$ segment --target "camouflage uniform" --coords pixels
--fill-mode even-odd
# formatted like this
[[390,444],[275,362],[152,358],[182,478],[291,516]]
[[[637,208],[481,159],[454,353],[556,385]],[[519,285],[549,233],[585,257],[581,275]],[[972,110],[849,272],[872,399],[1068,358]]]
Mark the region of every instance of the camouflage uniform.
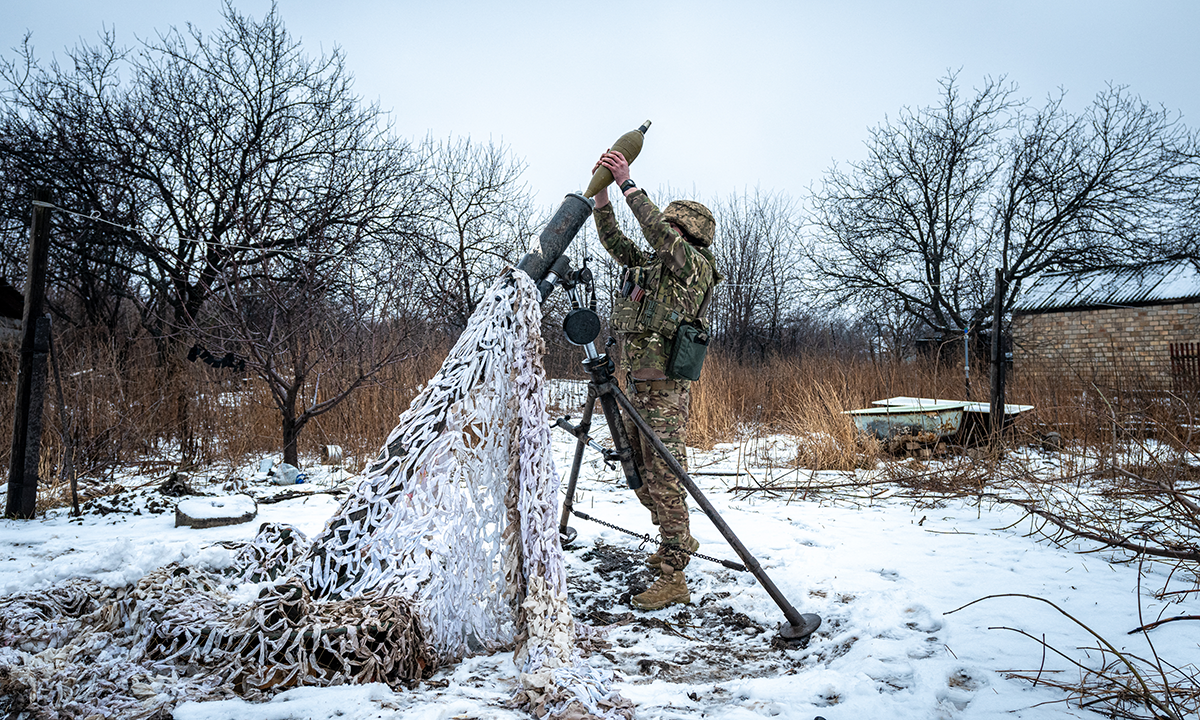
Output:
[[[720,279],[711,250],[691,244],[673,228],[641,188],[625,197],[654,253],[644,252],[619,229],[611,203],[596,209],[594,214],[600,241],[612,257],[627,268],[622,284],[627,291],[614,300],[612,327],[617,332],[627,395],[640,414],[686,470],[685,438],[690,396],[690,381],[667,378],[666,368],[678,322],[697,318],[706,291]],[[635,460],[644,484],[636,493],[640,502],[650,510],[652,522],[659,526],[663,542],[658,555],[678,570],[687,565],[691,556],[678,548],[696,546],[690,534],[685,488],[628,417],[624,421]]]

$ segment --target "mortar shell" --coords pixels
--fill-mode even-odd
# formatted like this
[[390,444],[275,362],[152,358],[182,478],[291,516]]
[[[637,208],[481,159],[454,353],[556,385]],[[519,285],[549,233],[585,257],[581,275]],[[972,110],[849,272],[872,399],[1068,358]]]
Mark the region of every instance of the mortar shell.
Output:
[[[638,128],[624,134],[611,146],[610,150],[619,151],[625,158],[628,163],[632,164],[642,149],[645,133],[652,122],[648,119]],[[599,167],[593,175],[589,184],[583,195],[587,198],[591,198],[614,181],[610,170],[605,167]]]

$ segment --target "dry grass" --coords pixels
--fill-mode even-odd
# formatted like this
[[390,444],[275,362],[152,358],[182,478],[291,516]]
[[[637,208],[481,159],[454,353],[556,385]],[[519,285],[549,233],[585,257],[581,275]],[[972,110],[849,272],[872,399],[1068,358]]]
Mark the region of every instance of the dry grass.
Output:
[[[161,363],[152,343],[145,341],[123,347],[76,338],[61,342],[60,366],[66,411],[65,415],[51,376],[45,399],[41,453],[39,506],[55,506],[69,503],[69,478],[62,473],[65,457],[64,420],[68,421],[74,453],[73,466],[83,497],[101,492],[118,469],[135,467],[153,477],[166,477],[172,469],[189,466],[222,466],[229,472],[255,455],[281,452],[281,419],[264,383],[251,372],[212,368],[199,363]],[[300,436],[302,457],[314,462],[322,445],[339,445],[344,449],[345,466],[355,470],[374,454],[423,383],[437,370],[449,346],[445,344],[417,349],[408,360],[388,367],[333,410],[312,420]],[[0,464],[7,468],[15,391],[15,377],[0,383]],[[324,368],[323,387],[336,387],[336,368]],[[185,460],[181,451],[186,445],[191,459]],[[186,438],[178,430],[185,426]]]
[[[966,390],[962,365],[943,366],[930,361],[873,361],[869,359],[820,356],[777,357],[753,367],[741,366],[716,353],[706,363],[703,379],[694,385],[689,441],[703,448],[753,432],[780,432],[827,439],[829,451],[815,452],[812,461],[827,468],[855,467],[851,457],[863,451],[855,447],[853,425],[842,411],[869,406],[872,401],[898,396],[910,396],[988,402],[987,367],[973,367],[970,393]],[[1101,448],[1151,437],[1179,446],[1196,447],[1200,435],[1191,429],[1197,407],[1197,398],[1096,388],[1082,378],[1026,373],[1009,379],[1006,402],[1034,406],[1035,410],[1024,415],[1013,431],[1020,441],[1039,441],[1046,432],[1057,431],[1066,443]],[[844,448],[840,458],[832,448]]]
[[875,362],[865,359],[824,356],[778,356],[751,368],[732,362],[718,353],[707,362],[703,379],[694,386],[689,441],[702,448],[749,433],[776,432],[794,435],[801,440],[797,465],[819,470],[847,470],[871,465],[882,450],[873,439],[861,437],[845,411],[869,406],[872,401],[900,395],[962,399],[964,393],[961,372],[929,363]]
[[[182,464],[181,445],[190,448],[193,463],[234,468],[256,455],[279,452],[281,437],[279,415],[262,381],[252,374],[188,363],[162,363],[153,342],[142,341],[120,346],[83,337],[63,337],[60,361],[75,453],[74,467],[85,494],[108,483],[115,469],[140,463],[141,471],[164,476]],[[689,443],[701,447],[767,433],[791,434],[800,439],[795,465],[815,469],[845,470],[872,465],[882,452],[877,443],[862,440],[843,411],[867,406],[874,400],[900,395],[987,401],[986,368],[973,368],[972,391],[965,392],[962,367],[925,362],[900,362],[826,356],[781,356],[753,366],[741,365],[715,350],[707,360],[703,379],[693,385]],[[1008,402],[1036,406],[1015,427],[1016,441],[1037,441],[1050,429],[1060,433],[1065,443],[1098,452],[1152,436],[1177,447],[1194,448],[1193,399],[1117,391],[1100,392],[1080,379],[1023,374],[1010,382]],[[337,408],[311,422],[300,436],[302,456],[314,462],[322,445],[341,445],[349,468],[356,469],[377,450],[423,382],[437,370],[450,344],[445,339],[386,369]],[[58,505],[65,496],[61,407],[52,384],[47,395],[41,466],[48,499]],[[12,381],[0,383],[0,462],[7,466],[14,390]],[[186,418],[187,438],[180,438],[181,418]]]

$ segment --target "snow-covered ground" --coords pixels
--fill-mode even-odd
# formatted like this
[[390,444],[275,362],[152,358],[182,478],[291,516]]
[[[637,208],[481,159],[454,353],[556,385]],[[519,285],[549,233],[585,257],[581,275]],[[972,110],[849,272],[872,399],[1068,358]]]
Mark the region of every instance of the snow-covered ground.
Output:
[[[608,649],[590,656],[589,663],[616,671],[618,691],[638,704],[638,718],[887,718],[1054,718],[1101,717],[1066,704],[1064,691],[1008,676],[1019,672],[1069,684],[1079,673],[1018,629],[1084,662],[1097,641],[1046,603],[1012,594],[1027,594],[1053,602],[1119,648],[1143,657],[1153,656],[1144,636],[1125,633],[1162,616],[1200,614],[1196,593],[1175,595],[1175,605],[1153,598],[1151,591],[1168,585],[1168,565],[1113,564],[1106,553],[1077,554],[1095,545],[1056,546],[1038,538],[1015,506],[967,500],[920,506],[877,485],[854,500],[804,499],[727,492],[742,470],[762,479],[772,453],[784,459],[794,452],[793,440],[766,438],[690,454],[690,467],[709,498],[798,611],[819,613],[825,622],[805,647],[790,647],[774,638],[783,615],[752,576],[697,559],[687,569],[693,604],[648,613],[632,610],[627,599],[651,581],[640,540],[592,522],[573,519],[579,537],[567,555],[574,612],[586,623],[609,626]],[[0,520],[0,592],[8,594],[47,587],[72,577],[92,578],[113,586],[130,583],[156,568],[175,561],[219,568],[229,564],[232,552],[222,541],[250,541],[261,522],[291,523],[312,537],[339,505],[322,471],[313,467],[308,484],[284,489],[261,481],[244,490],[261,498],[310,489],[289,500],[258,504],[258,518],[247,524],[198,530],[174,527],[173,498],[156,495],[153,478],[128,478],[126,485],[147,487],[94,501],[81,520],[59,509],[36,521]],[[510,654],[471,658],[408,690],[377,686],[292,689],[258,706],[237,700],[179,705],[173,713],[177,720],[375,718],[516,718],[529,716],[505,707],[518,673]],[[618,526],[649,533],[648,516],[619,476],[590,450],[586,453],[575,507]],[[1149,632],[1157,655],[1180,666],[1200,660],[1200,623],[1183,621]],[[733,560],[737,557],[693,502],[692,527],[704,553]],[[564,477],[574,449],[574,439],[556,429],[556,463]],[[953,612],[985,595],[1005,595]]]

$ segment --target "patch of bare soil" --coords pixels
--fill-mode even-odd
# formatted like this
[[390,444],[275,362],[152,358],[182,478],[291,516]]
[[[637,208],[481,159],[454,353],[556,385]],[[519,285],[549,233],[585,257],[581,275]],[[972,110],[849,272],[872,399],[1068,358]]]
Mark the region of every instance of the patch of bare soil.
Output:
[[[727,680],[792,674],[845,653],[849,648],[825,642],[842,624],[836,621],[828,622],[804,644],[789,643],[777,635],[778,621],[755,619],[733,609],[726,600],[732,596],[709,581],[691,584],[712,586],[699,592],[693,590],[691,604],[673,606],[657,612],[643,612],[630,606],[630,597],[646,589],[656,577],[643,561],[649,551],[599,543],[594,546],[569,550],[568,585],[575,617],[596,627],[606,627],[610,647],[602,653],[628,682],[636,683],[654,680],[696,685],[711,684],[711,690],[688,693],[694,702],[718,704],[729,702],[729,690],[719,685]],[[696,567],[705,561],[696,560],[688,568],[689,578],[708,570]],[[715,576],[733,579],[733,572],[718,568]]]

